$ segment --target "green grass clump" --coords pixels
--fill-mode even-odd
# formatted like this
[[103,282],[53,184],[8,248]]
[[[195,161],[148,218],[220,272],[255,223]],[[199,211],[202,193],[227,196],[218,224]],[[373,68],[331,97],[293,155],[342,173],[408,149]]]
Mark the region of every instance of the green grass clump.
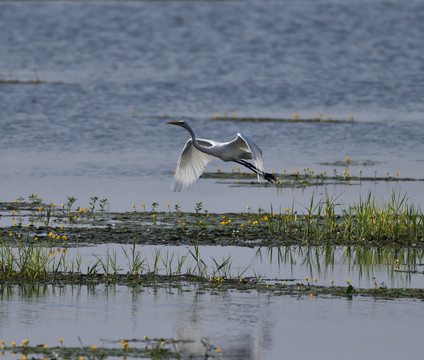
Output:
[[399,198],[393,194],[388,203],[379,204],[370,194],[365,200],[361,200],[356,204],[345,207],[338,205],[327,197],[324,202],[320,202],[315,206],[313,197],[309,206],[304,213],[300,215],[287,209],[285,213],[274,214],[273,212],[256,214],[256,219],[253,224],[263,229],[263,233],[280,238],[297,240],[303,243],[322,243],[327,242],[357,244],[364,243],[402,245],[415,245],[422,244],[424,236],[424,217],[421,211],[415,209],[413,205],[408,205],[405,197]]

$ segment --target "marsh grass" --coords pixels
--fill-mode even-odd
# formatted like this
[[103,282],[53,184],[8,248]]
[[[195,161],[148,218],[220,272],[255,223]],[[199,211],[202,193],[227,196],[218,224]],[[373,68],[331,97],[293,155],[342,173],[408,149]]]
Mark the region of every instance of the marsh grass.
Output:
[[118,252],[114,249],[108,249],[104,256],[94,256],[94,260],[83,259],[78,250],[75,257],[69,257],[66,249],[48,248],[36,243],[18,242],[12,245],[3,241],[0,245],[0,281],[13,281],[36,282],[42,280],[53,282],[59,278],[65,278],[69,280],[76,279],[83,275],[87,278],[102,276],[113,279],[120,275],[125,274],[129,277],[137,278],[138,276],[147,275],[151,277],[184,275],[206,280],[216,276],[232,278],[238,278],[242,273],[233,274],[230,256],[220,261],[212,257],[208,266],[206,259],[201,257],[199,248],[196,244],[186,255],[181,256],[159,249],[155,249],[151,257],[141,255],[141,251],[137,251],[135,241],[130,250],[122,249],[123,256],[126,260],[127,267],[123,268],[121,263],[118,259]]
[[[424,216],[421,210],[409,202],[406,196],[394,194],[386,201],[377,201],[370,192],[367,196],[350,205],[340,203],[338,197],[332,198],[326,194],[324,199],[317,201],[313,195],[309,203],[303,206],[303,211],[294,211],[294,204],[289,208],[275,211],[272,206],[268,212],[262,209],[254,211],[249,207],[247,212],[222,214],[214,214],[202,209],[202,202],[196,203],[195,212],[169,211],[159,212],[157,202],[152,205],[154,212],[142,211],[133,211],[129,213],[112,213],[79,208],[71,210],[72,204],[59,208],[54,204],[42,204],[38,201],[28,205],[18,203],[2,205],[13,212],[13,226],[0,229],[0,239],[7,243],[37,241],[46,246],[74,246],[79,243],[106,242],[132,244],[185,244],[194,246],[190,255],[198,272],[202,273],[202,265],[195,246],[208,244],[214,245],[263,246],[272,246],[296,244],[311,245],[359,245],[424,246]],[[127,253],[134,264],[132,272],[143,267],[136,253]],[[163,260],[159,256],[155,264],[149,264],[151,272],[156,272],[157,268],[163,266]],[[33,224],[34,212],[39,214],[38,225]],[[112,255],[107,266],[114,266]],[[30,225],[22,226],[28,216]],[[178,262],[183,259],[172,259]]]
[[283,239],[290,239],[304,243],[340,243],[344,241],[348,243],[365,244],[369,243],[380,244],[416,245],[422,243],[424,235],[424,217],[420,210],[407,203],[406,196],[401,197],[393,194],[387,203],[379,203],[369,194],[367,198],[361,200],[357,203],[346,207],[337,203],[337,199],[331,199],[326,195],[325,200],[315,203],[313,196],[309,205],[301,215],[294,212],[280,212],[276,214],[272,211],[269,213],[257,212],[254,225],[261,228],[263,234],[273,235]]

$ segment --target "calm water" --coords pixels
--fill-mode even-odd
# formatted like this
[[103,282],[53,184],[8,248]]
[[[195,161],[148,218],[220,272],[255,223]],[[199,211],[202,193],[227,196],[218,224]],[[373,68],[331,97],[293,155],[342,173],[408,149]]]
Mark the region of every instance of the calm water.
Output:
[[[420,249],[386,249],[358,247],[314,247],[300,246],[265,248],[254,248],[230,246],[198,246],[200,257],[204,262],[207,276],[220,276],[236,278],[260,276],[273,284],[284,280],[289,284],[300,282],[305,282],[304,277],[308,276],[311,283],[324,286],[330,285],[330,280],[334,280],[334,284],[340,286],[346,285],[346,279],[350,280],[353,286],[363,288],[374,288],[374,281],[380,286],[384,285],[390,288],[424,288],[424,251]],[[181,268],[181,273],[196,272],[196,263],[189,251],[196,252],[192,246],[161,246],[137,245],[134,250],[144,262],[142,267],[145,273],[154,269],[155,256],[159,257],[158,274],[177,273],[177,264],[180,259],[187,256]],[[85,272],[90,267],[91,268],[100,258],[105,265],[109,256],[115,261],[120,273],[126,273],[130,270],[129,261],[125,253],[131,255],[132,245],[108,245],[85,246],[77,248],[67,248],[66,261],[69,270],[71,265],[79,257],[82,264],[81,271]],[[228,272],[213,272],[217,267],[213,259],[219,264],[223,262],[230,257],[230,266],[222,268]],[[103,268],[99,266],[98,271],[103,273]],[[109,273],[113,272],[110,266]],[[313,282],[315,276],[317,281]]]
[[[322,164],[352,158],[351,174],[362,168],[364,176],[400,173],[401,177],[424,178],[424,41],[424,1],[339,1],[113,2],[0,2],[0,80],[32,80],[37,76],[47,84],[0,84],[0,201],[12,200],[35,193],[47,201],[65,202],[67,196],[75,196],[84,207],[93,195],[109,199],[111,210],[130,210],[132,204],[159,202],[159,210],[166,210],[165,203],[178,204],[185,210],[192,210],[200,200],[208,211],[241,211],[247,206],[278,209],[309,204],[311,196],[322,199],[325,190],[347,204],[370,192],[385,200],[393,191],[408,195],[414,204],[424,206],[422,183],[369,183],[277,191],[272,188],[242,188],[203,179],[183,193],[171,193],[172,172],[188,133],[165,124],[174,117],[189,116],[198,136],[226,142],[240,131],[254,139],[264,151],[266,169],[278,172],[309,168],[331,174],[335,166]],[[60,290],[48,289],[35,298],[15,287],[9,294],[3,294],[0,303],[0,337],[8,341],[30,338],[32,344],[44,342],[54,345],[62,335],[66,344],[77,344],[78,335],[88,344],[99,343],[104,339],[150,336],[208,336],[211,342],[236,358],[273,359],[284,353],[290,359],[313,357],[376,358],[395,359],[418,354],[423,317],[421,302],[281,297],[235,293],[219,295],[170,292],[166,290],[115,288],[65,288]],[[296,111],[303,119],[318,114],[345,119],[354,114],[355,124],[269,123],[247,123],[212,121],[212,114],[234,111],[237,116],[290,117]],[[207,169],[231,170],[231,166],[216,160]],[[385,266],[375,273],[382,279],[390,279]],[[348,272],[346,263],[341,265],[341,277]],[[303,266],[295,273],[303,277],[306,270]],[[408,286],[403,280],[393,286]],[[159,119],[165,113],[171,118]]]
[[419,357],[422,324],[424,320],[421,302],[407,300],[379,301],[357,298],[350,300],[343,298],[273,296],[269,297],[265,294],[233,292],[216,295],[208,293],[196,293],[196,288],[184,287],[180,289],[161,289],[114,287],[84,287],[41,288],[37,295],[25,296],[25,291],[5,291],[1,294],[0,335],[8,344],[14,340],[18,343],[27,338],[33,344],[46,343],[50,346],[58,345],[58,338],[63,337],[65,346],[79,345],[78,335],[86,346],[102,345],[104,340],[118,341],[123,338],[164,337],[188,338],[197,341],[189,347],[192,352],[205,353],[199,337],[208,337],[211,344],[220,347],[224,356],[231,359],[278,359],[283,354],[289,359],[322,358],[338,358],[342,353],[344,359],[372,358],[399,359],[406,353],[411,357]]

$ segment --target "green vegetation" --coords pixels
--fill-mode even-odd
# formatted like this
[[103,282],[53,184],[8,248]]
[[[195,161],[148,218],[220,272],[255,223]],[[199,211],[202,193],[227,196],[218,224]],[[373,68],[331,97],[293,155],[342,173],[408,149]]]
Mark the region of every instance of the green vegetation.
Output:
[[0,203],[0,211],[5,211],[4,219],[11,218],[12,225],[0,228],[0,240],[6,243],[27,242],[36,242],[49,245],[64,245],[69,246],[80,243],[100,243],[153,244],[187,244],[191,245],[204,244],[249,246],[310,245],[378,245],[424,247],[424,214],[407,201],[406,197],[393,194],[387,203],[378,202],[370,194],[364,199],[360,199],[358,203],[345,206],[326,196],[324,200],[316,202],[314,196],[301,214],[289,208],[276,212],[271,208],[269,212],[259,208],[255,213],[249,207],[245,213],[213,214],[204,209],[201,202],[196,203],[195,212],[170,211],[171,206],[167,204],[168,211],[158,211],[159,204],[153,202],[151,211],[145,211],[145,203],[142,212],[135,211],[124,213],[112,213],[105,210],[108,204],[107,199],[99,200],[92,197],[90,207],[71,209],[76,199],[68,198],[68,204],[42,204],[40,199],[31,197],[29,203],[19,199],[12,203]]
[[[9,345],[2,341],[2,350],[1,355],[9,354],[15,358],[17,353],[21,355],[20,359],[44,359],[49,358],[78,359],[91,359],[120,358],[138,358],[161,359],[171,359],[194,356],[191,354],[187,354],[183,351],[177,351],[179,346],[193,341],[188,340],[156,338],[151,339],[146,336],[142,339],[122,339],[119,341],[111,342],[110,346],[83,346],[78,347],[74,346],[66,346],[62,338],[58,339],[60,346],[49,347],[47,344],[31,345],[29,339],[24,339],[20,346],[13,340]],[[214,352],[216,355],[222,351],[220,349],[204,342],[204,350],[203,354],[194,354],[206,358],[213,357]],[[116,343],[121,343],[117,347]]]
[[[359,271],[371,273],[375,263],[389,266],[391,272],[405,272],[406,276],[423,270],[419,266],[424,256],[424,215],[403,197],[392,195],[388,202],[378,202],[370,195],[356,204],[345,206],[326,196],[324,200],[316,202],[313,197],[301,214],[287,207],[276,212],[271,208],[268,212],[261,209],[253,212],[249,206],[244,213],[213,214],[205,210],[203,202],[196,202],[193,212],[182,212],[178,205],[174,205],[175,211],[171,211],[171,204],[163,205],[167,211],[158,211],[161,205],[155,202],[151,204],[151,211],[146,211],[146,204],[142,204],[142,211],[137,211],[134,204],[132,212],[120,213],[108,212],[108,200],[91,197],[88,207],[75,207],[77,199],[69,196],[66,203],[59,206],[54,203],[46,204],[36,195],[31,195],[27,200],[20,198],[13,202],[0,204],[3,223],[12,222],[0,229],[0,284],[119,284],[131,286],[141,285],[199,284],[206,289],[266,290],[278,295],[298,293],[298,288],[318,294],[346,295],[345,288],[321,287],[310,284],[292,284],[282,288],[257,274],[251,278],[243,277],[247,269],[233,271],[231,256],[221,259],[202,257],[199,245],[238,245],[258,248],[258,256],[268,255],[270,261],[286,263],[297,257],[296,251],[301,252],[310,273],[333,266],[335,254],[343,245],[343,258],[348,268],[358,267]],[[349,289],[349,295],[357,294],[387,297],[422,296],[422,290],[376,289]],[[123,244],[121,251],[115,247],[102,256],[87,261],[79,254],[79,246],[99,243]],[[185,244],[191,246],[184,255],[158,249],[151,257],[140,254],[139,245],[176,245]]]

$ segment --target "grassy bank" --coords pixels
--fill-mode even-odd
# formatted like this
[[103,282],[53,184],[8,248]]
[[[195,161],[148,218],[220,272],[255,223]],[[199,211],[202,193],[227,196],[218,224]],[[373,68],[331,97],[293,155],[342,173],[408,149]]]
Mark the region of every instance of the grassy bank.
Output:
[[107,212],[107,199],[92,201],[88,207],[72,209],[73,202],[59,206],[37,202],[0,203],[4,221],[9,217],[10,224],[0,228],[0,240],[6,243],[24,242],[28,243],[35,242],[54,245],[82,243],[110,243],[169,244],[199,244],[253,246],[308,245],[344,245],[407,246],[420,248],[424,246],[424,215],[403,197],[393,195],[387,203],[378,202],[371,195],[355,204],[345,206],[330,198],[317,202],[312,198],[301,214],[290,208],[266,211],[262,209],[254,211],[248,207],[244,213],[213,214],[204,209],[201,202],[197,203],[194,212],[182,212],[176,204],[173,210],[167,203],[168,211],[159,212],[155,202],[148,211],[144,203],[141,211],[137,211],[135,206],[133,212],[119,213]]

